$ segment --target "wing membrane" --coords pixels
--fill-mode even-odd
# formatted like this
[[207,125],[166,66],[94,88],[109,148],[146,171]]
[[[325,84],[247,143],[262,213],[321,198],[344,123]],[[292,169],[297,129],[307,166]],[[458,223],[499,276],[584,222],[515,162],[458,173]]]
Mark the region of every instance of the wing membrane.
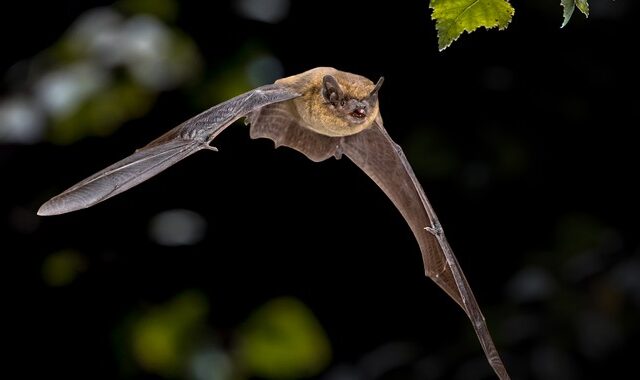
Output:
[[358,134],[344,138],[342,145],[343,153],[367,174],[385,193],[392,201],[401,213],[411,228],[419,244],[422,254],[426,274],[460,305],[472,322],[487,359],[500,379],[510,379],[495,347],[483,316],[471,289],[445,237],[437,217],[402,150],[388,135],[382,124],[382,120],[379,116],[372,127]]
[[270,104],[284,101],[300,96],[292,90],[282,85],[266,85],[245,93],[213,107],[179,125],[129,156],[82,181],[46,202],[38,211],[38,215],[56,215],[89,207],[121,193],[161,172],[177,162],[202,149],[210,148],[209,143],[221,132],[239,118]]

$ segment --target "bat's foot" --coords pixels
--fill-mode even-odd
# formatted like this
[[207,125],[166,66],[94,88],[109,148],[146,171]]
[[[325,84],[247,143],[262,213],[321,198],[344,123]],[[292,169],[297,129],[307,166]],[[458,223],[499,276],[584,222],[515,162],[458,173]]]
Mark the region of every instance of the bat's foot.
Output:
[[336,160],[340,160],[342,158],[343,152],[342,146],[339,143],[335,148],[334,156]]

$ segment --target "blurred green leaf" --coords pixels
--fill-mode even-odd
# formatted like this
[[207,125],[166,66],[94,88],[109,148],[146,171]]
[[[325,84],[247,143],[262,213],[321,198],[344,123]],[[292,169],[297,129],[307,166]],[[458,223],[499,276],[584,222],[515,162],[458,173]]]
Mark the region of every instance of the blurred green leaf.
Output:
[[192,349],[196,334],[204,326],[204,320],[208,312],[208,304],[206,298],[198,292],[191,291],[182,294],[165,304],[155,307],[141,316],[135,321],[131,330],[131,337],[132,351],[135,359],[139,366],[149,372],[171,377],[183,372]]
[[459,169],[461,165],[458,153],[447,138],[438,128],[430,128],[421,127],[417,128],[413,128],[411,134],[406,140],[406,153],[411,159],[412,164],[416,172],[419,176],[423,176],[434,179],[441,179],[452,175],[452,173]]
[[480,27],[484,27],[487,29],[497,27],[501,30],[505,29],[510,22],[515,11],[508,1],[504,0],[431,0],[430,6],[433,10],[432,19],[436,21],[436,28],[438,32],[438,40],[439,50],[444,50],[464,32],[470,33]]
[[231,98],[250,90],[251,87],[245,74],[245,70],[242,66],[238,66],[223,71],[212,80],[205,88],[204,92],[203,103],[206,107],[210,107],[212,105]]
[[178,5],[176,1],[172,0],[122,0],[116,4],[117,7],[131,14],[143,13],[153,15],[165,21],[175,21],[178,11]]
[[501,177],[513,177],[522,175],[524,171],[529,163],[529,153],[524,145],[524,142],[518,137],[508,134],[504,131],[499,129],[487,129],[482,132],[482,136],[486,139],[486,143],[489,147],[493,166]]
[[587,17],[589,16],[589,6],[587,0],[560,0],[563,7],[563,22],[561,26],[562,27],[566,26],[570,20],[576,6],[577,6],[580,11]]
[[244,45],[232,56],[229,57],[216,69],[214,74],[204,82],[200,97],[197,101],[198,107],[207,108],[214,104],[224,101],[250,90],[256,86],[251,83],[251,79],[248,75],[249,68],[252,62],[261,57],[271,56],[268,50],[259,44],[251,42]]
[[291,379],[316,375],[328,365],[331,355],[330,344],[326,335],[321,326],[309,309],[297,299],[287,297],[271,300],[253,313],[240,331],[239,353],[241,362],[252,374],[269,379]]
[[110,134],[126,121],[144,115],[150,108],[156,96],[137,84],[126,80],[117,83],[88,99],[77,111],[53,121],[49,136],[52,142],[60,144],[68,144],[74,142],[87,135],[105,136]]
[[[200,74],[202,63],[198,48],[191,37],[172,23],[178,13],[176,0],[121,0],[116,6],[92,8],[79,16],[64,35],[49,48],[29,60],[29,66],[33,72],[33,97],[41,106],[42,118],[50,121],[46,136],[53,142],[59,144],[69,144],[89,135],[107,136],[127,121],[145,115],[161,93],[184,86]],[[131,15],[122,15],[123,9]]]
[[583,253],[596,248],[602,243],[607,228],[598,220],[594,217],[588,214],[571,214],[565,216],[558,221],[556,233],[557,237],[557,250],[562,253],[571,256]]
[[50,286],[59,287],[68,285],[74,281],[78,275],[86,269],[87,264],[85,259],[79,252],[71,250],[64,250],[53,253],[45,258],[42,265],[42,274],[44,282]]

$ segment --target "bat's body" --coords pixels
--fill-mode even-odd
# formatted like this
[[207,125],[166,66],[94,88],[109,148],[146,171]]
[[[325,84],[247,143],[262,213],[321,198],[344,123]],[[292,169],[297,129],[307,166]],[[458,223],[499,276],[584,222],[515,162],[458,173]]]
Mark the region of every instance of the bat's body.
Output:
[[391,140],[383,126],[378,103],[378,92],[383,78],[376,84],[363,77],[329,68],[316,68],[300,74],[278,80],[274,84],[260,87],[213,107],[176,127],[131,155],[88,178],[48,201],[38,211],[38,215],[55,215],[89,207],[124,191],[144,181],[186,157],[202,149],[216,149],[209,145],[214,138],[237,119],[246,116],[252,138],[266,137],[273,140],[277,146],[287,146],[297,150],[313,161],[321,161],[331,157],[340,158],[345,155],[373,179],[397,207],[411,228],[420,246],[426,274],[460,305],[470,319],[489,362],[500,379],[510,379],[495,347],[479,307],[429,202],[400,147]]

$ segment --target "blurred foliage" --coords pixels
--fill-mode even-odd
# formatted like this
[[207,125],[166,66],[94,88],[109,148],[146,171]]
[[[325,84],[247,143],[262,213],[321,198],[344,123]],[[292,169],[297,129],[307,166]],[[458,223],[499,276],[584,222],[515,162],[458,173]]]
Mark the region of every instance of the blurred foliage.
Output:
[[130,316],[116,333],[115,345],[120,357],[121,372],[130,376],[138,369],[164,378],[206,380],[248,379],[257,377],[274,380],[304,378],[316,375],[329,364],[331,357],[330,345],[325,332],[310,310],[298,299],[287,297],[273,299],[255,310],[235,331],[236,338],[229,342],[230,347],[221,347],[220,334],[211,327],[207,320],[209,309],[208,297],[198,291],[192,290],[183,292],[165,302],[141,307]]
[[599,246],[606,237],[607,228],[604,225],[593,217],[586,214],[573,214],[566,216],[559,220],[556,229],[557,243],[557,251],[565,255],[572,256],[582,254],[591,250]]
[[192,38],[173,25],[177,16],[178,4],[174,1],[123,0],[110,7],[95,8],[82,14],[55,44],[30,60],[20,64],[29,73],[25,80],[29,95],[17,94],[0,102],[0,139],[10,142],[33,143],[45,138],[57,144],[70,144],[86,136],[108,136],[126,122],[148,113],[160,93],[191,84],[197,84],[195,91],[198,109],[206,108],[258,86],[273,82],[283,75],[282,64],[257,42],[249,42],[242,46],[206,78],[201,78],[201,58]]
[[563,22],[561,27],[565,27],[568,23],[576,7],[587,17],[589,16],[589,5],[587,0],[560,0],[564,10],[563,13]]
[[226,59],[203,85],[198,102],[199,107],[208,107],[231,98],[256,87],[271,83],[283,76],[284,72],[281,62],[269,52],[264,46],[256,42],[249,42],[242,46],[231,56]]
[[255,311],[239,331],[238,353],[242,364],[248,371],[258,376],[270,379],[285,379],[306,378],[317,374],[329,364],[331,357],[330,345],[328,339],[319,323],[315,318],[313,314],[305,305],[295,298],[279,298],[270,301]]
[[[462,164],[459,159],[459,155],[452,144],[442,130],[437,128],[411,128],[412,133],[407,139],[406,149],[408,156],[412,157],[412,165],[415,171],[421,175],[429,178],[438,179],[449,177],[460,168]],[[424,154],[424,152],[429,152],[429,154]]]
[[152,15],[168,23],[172,23],[176,20],[178,12],[178,3],[174,0],[121,0],[114,5],[127,14],[145,14]]
[[174,209],[164,211],[151,218],[149,225],[149,235],[150,239],[161,245],[172,246],[180,246],[193,245],[198,243],[205,237],[207,226],[207,221],[203,216],[191,210],[181,209]]
[[51,254],[46,257],[42,264],[42,274],[44,282],[49,286],[58,287],[68,285],[72,283],[80,273],[84,272],[87,268],[87,263],[83,255],[76,251],[72,250],[63,250]]
[[125,121],[144,115],[151,107],[153,95],[141,87],[127,81],[114,84],[88,99],[84,103],[77,111],[66,116],[54,119],[51,126],[50,136],[51,141],[60,144],[66,144],[71,143],[86,135],[108,136]]
[[580,367],[580,363],[603,363],[616,355],[625,336],[633,336],[639,332],[636,324],[622,322],[630,315],[640,310],[640,304],[636,303],[640,289],[640,281],[633,281],[636,285],[631,286],[626,274],[636,270],[632,264],[638,257],[619,261],[628,256],[617,232],[590,215],[574,213],[560,217],[555,226],[555,244],[546,251],[534,252],[508,283],[507,292],[516,307],[507,315],[494,319],[494,323],[501,327],[508,345],[514,349],[525,349],[530,362],[525,366],[533,378],[560,379],[591,378]]
[[155,306],[144,312],[136,318],[131,327],[131,346],[132,354],[139,366],[147,371],[167,377],[181,377],[180,375],[186,373],[186,365],[189,355],[193,353],[198,335],[202,332],[209,307],[205,296],[195,291],[190,291],[179,295],[165,304]]
[[[0,103],[0,137],[10,142],[35,142],[46,135],[55,144],[69,144],[89,135],[107,136],[125,122],[148,112],[159,93],[184,85],[199,74],[201,62],[198,50],[190,37],[170,24],[176,18],[177,2],[170,0],[154,1],[124,0],[111,7],[94,8],[81,15],[55,44],[32,59],[21,63],[28,75],[23,79],[30,88],[30,96],[18,104],[25,112],[17,112],[14,99],[27,97],[21,94]],[[29,114],[44,114],[44,117],[28,117]],[[45,124],[51,128],[46,130]]]
[[[189,37],[165,24],[154,15],[158,14],[164,19],[173,19],[176,5],[169,1],[158,2],[155,6],[143,1],[123,1],[121,7],[130,11],[142,11],[146,13],[135,13],[131,16],[124,16],[110,8],[101,8],[84,14],[52,50],[52,56],[67,65],[78,62],[91,67],[92,78],[101,77],[100,85],[94,86],[93,91],[87,91],[75,101],[77,112],[66,112],[62,114],[53,114],[53,126],[50,136],[53,142],[70,143],[88,134],[107,135],[124,122],[147,113],[159,91],[171,89],[185,82],[198,72],[200,59],[195,46]],[[68,87],[74,85],[73,78],[66,78]],[[79,78],[77,82],[86,83]]]
[[482,26],[488,29],[496,27],[500,30],[507,28],[515,12],[513,8],[507,0],[431,0],[430,6],[433,10],[432,19],[436,21],[436,27],[438,34],[438,44],[439,50],[444,50],[464,32],[470,33]]

